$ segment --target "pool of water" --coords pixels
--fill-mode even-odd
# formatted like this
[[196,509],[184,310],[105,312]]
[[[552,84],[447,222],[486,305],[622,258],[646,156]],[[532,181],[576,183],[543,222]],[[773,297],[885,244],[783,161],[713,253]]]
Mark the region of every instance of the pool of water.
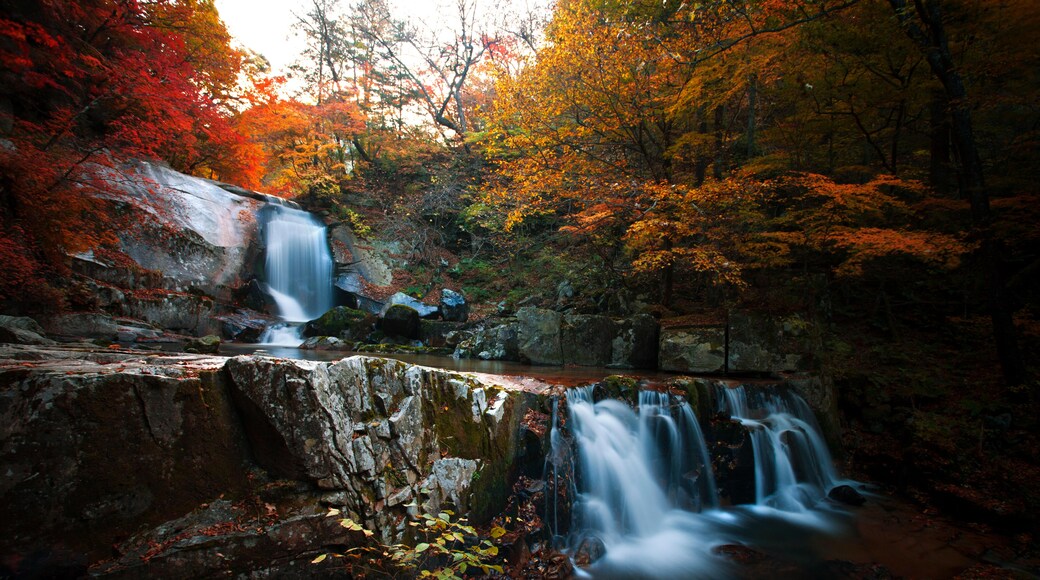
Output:
[[572,386],[597,382],[610,375],[624,375],[646,379],[652,382],[663,381],[680,375],[651,369],[624,369],[600,367],[530,365],[516,362],[498,361],[488,361],[477,359],[457,359],[447,356],[416,354],[395,354],[342,351],[325,351],[307,350],[291,347],[262,344],[247,344],[225,343],[221,345],[221,355],[232,356],[261,353],[276,357],[330,362],[357,355],[387,358],[418,365],[454,371],[482,373],[496,375],[530,377],[552,384],[567,386]]

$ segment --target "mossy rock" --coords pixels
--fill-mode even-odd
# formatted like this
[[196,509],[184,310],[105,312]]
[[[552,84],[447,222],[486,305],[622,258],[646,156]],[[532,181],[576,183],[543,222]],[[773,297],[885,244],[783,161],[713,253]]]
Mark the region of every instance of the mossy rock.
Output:
[[619,375],[612,375],[605,378],[599,385],[599,395],[598,399],[615,399],[625,401],[632,405],[638,404],[639,388],[638,382],[635,378]]
[[357,339],[363,338],[368,333],[374,320],[368,313],[344,306],[338,306],[328,311],[317,319],[309,322],[305,325],[303,333],[304,337],[329,336],[340,338]]
[[195,339],[190,339],[185,346],[185,352],[205,354],[215,354],[219,353],[220,346],[222,341],[220,337],[215,335],[209,335]]

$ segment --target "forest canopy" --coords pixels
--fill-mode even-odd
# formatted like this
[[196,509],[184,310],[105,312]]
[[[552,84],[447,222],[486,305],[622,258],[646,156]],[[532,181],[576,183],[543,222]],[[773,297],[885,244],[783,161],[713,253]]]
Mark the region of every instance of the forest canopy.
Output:
[[[89,188],[105,188],[97,170],[135,159],[160,160],[184,172],[300,199],[358,227],[403,242],[417,291],[431,290],[444,263],[487,298],[516,300],[515,288],[537,271],[546,291],[565,279],[587,288],[585,310],[612,313],[638,297],[673,313],[745,303],[792,309],[829,304],[840,312],[869,313],[892,332],[909,316],[941,319],[952,312],[989,317],[1005,379],[1015,385],[1026,377],[1016,324],[1031,324],[1040,259],[1036,253],[1038,54],[1031,41],[1040,31],[1040,17],[1030,0],[715,0],[704,2],[625,0],[558,0],[547,13],[497,12],[485,4],[460,0],[434,24],[399,17],[385,0],[309,0],[298,9],[296,28],[308,44],[293,71],[301,93],[290,96],[285,79],[270,75],[263,58],[235,45],[211,0],[90,0],[75,2],[7,0],[0,18],[0,105],[3,297],[10,300],[28,283],[50,288],[60,303],[61,285],[43,282],[50,272],[62,273],[69,254],[114,243]],[[507,260],[504,279],[474,265]]]

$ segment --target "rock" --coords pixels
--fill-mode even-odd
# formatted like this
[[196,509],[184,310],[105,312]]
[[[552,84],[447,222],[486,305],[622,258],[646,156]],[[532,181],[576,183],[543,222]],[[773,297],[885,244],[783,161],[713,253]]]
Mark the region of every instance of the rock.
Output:
[[831,489],[828,493],[828,498],[841,503],[854,506],[861,506],[866,502],[866,498],[855,489],[848,485],[840,485]]
[[574,558],[575,563],[581,567],[586,567],[592,564],[601,558],[606,554],[606,548],[602,540],[597,537],[591,536],[583,539],[575,553]]
[[[4,521],[0,542],[0,554],[29,554],[43,546],[63,544],[76,553],[110,557],[112,544],[131,530],[182,515],[201,503],[225,493],[234,496],[244,495],[249,487],[243,465],[248,459],[219,369],[225,359],[164,357],[158,366],[138,353],[66,351],[50,347],[0,346],[0,465],[0,521]],[[36,361],[31,369],[15,365],[29,355]]]
[[419,340],[424,344],[431,347],[449,347],[453,349],[457,346],[459,339],[458,329],[461,327],[461,323],[455,322],[428,320],[420,320],[420,333]]
[[355,349],[356,343],[342,340],[336,337],[321,336],[307,338],[298,348],[305,350],[343,351],[349,351]]
[[362,340],[371,332],[375,319],[369,313],[343,306],[339,306],[330,310],[317,319],[309,322],[304,326],[303,337],[325,336],[342,338],[350,340]]
[[615,331],[611,345],[611,361],[607,366],[615,368],[658,368],[658,362],[659,326],[656,320],[648,314],[640,314],[618,321],[615,326]]
[[725,339],[726,331],[724,326],[704,326],[702,327],[667,328],[660,331],[659,368],[667,371],[701,373],[722,373],[725,369]]
[[468,502],[473,475],[477,472],[479,464],[476,460],[455,458],[437,459],[432,466],[430,475],[424,483],[423,488],[428,489],[432,500],[438,505],[444,506],[451,503],[457,513],[466,513],[469,507]]
[[517,310],[518,332],[518,346],[520,358],[535,364],[556,365],[562,365],[564,361],[560,332],[562,317],[558,312],[531,307],[524,307]]
[[516,361],[520,360],[518,341],[518,323],[515,320],[492,326],[486,326],[473,331],[471,335],[460,339],[453,355],[456,358],[479,358],[483,360],[493,360]]
[[411,308],[416,311],[421,318],[437,318],[440,314],[438,307],[430,306],[404,293],[398,292],[393,295],[388,299],[384,308],[384,316],[387,311],[395,305],[403,305]]
[[439,306],[442,318],[446,321],[459,322],[466,322],[469,315],[469,307],[463,295],[452,290],[446,288],[442,290]]
[[120,342],[131,342],[155,340],[160,339],[163,334],[159,331],[151,328],[127,324],[121,324],[117,328],[117,340]]
[[0,326],[0,343],[6,343],[30,345],[51,345],[56,344],[55,341],[46,338],[32,331],[9,327]]
[[203,354],[215,354],[219,353],[221,342],[221,337],[214,335],[208,335],[206,336],[189,340],[185,346],[186,352],[193,352]]
[[34,319],[26,317],[17,317],[0,315],[0,342],[18,344],[43,345],[51,345],[56,343],[52,340],[45,338],[43,329]]
[[808,371],[812,363],[809,323],[797,315],[782,317],[743,311],[733,311],[729,317],[729,370],[735,372],[749,372],[770,373]]
[[111,341],[117,340],[118,326],[111,316],[105,314],[89,313],[80,313],[56,316],[51,318],[44,323],[49,334],[63,336],[83,338],[99,338]]
[[386,310],[380,322],[380,330],[387,335],[401,337],[409,339],[418,339],[420,327],[420,314],[415,309],[403,304],[394,304]]
[[104,564],[91,572],[93,576],[103,578],[208,578],[226,575],[230,571],[245,577],[264,578],[279,578],[336,577],[337,558],[329,558],[323,563],[311,564],[312,559],[325,550],[324,546],[337,546],[342,549],[362,545],[364,536],[360,531],[349,531],[339,524],[339,519],[327,517],[326,511],[315,506],[294,509],[284,514],[265,515],[262,526],[258,525],[257,513],[241,505],[237,506],[226,500],[217,500],[185,516],[163,524],[146,533],[135,536],[119,545],[120,557]]
[[196,335],[204,335],[219,332],[219,324],[214,320],[215,304],[211,298],[195,294],[165,293],[151,293],[142,297],[128,297],[123,309],[126,315],[172,331]]
[[398,519],[408,512],[403,504],[388,507],[391,497],[419,496],[426,481],[438,488],[429,508],[436,511],[444,500],[469,508],[475,521],[486,517],[505,500],[519,433],[519,419],[528,404],[520,393],[504,390],[475,378],[384,359],[355,356],[331,364],[297,360],[287,361],[257,357],[236,357],[226,364],[256,460],[275,475],[309,481],[324,491],[346,491],[347,507],[386,542],[399,537]]
[[41,336],[45,334],[43,327],[34,319],[27,317],[19,317],[4,315],[0,315],[0,328],[10,328],[24,330],[34,333]]
[[241,309],[231,314],[218,316],[214,318],[221,323],[221,329],[223,337],[245,343],[255,343],[259,342],[264,331],[271,322],[272,318],[259,312],[245,309]]
[[267,289],[267,285],[255,278],[253,278],[236,292],[236,297],[240,303],[249,309],[270,314],[276,313],[276,304]]
[[588,315],[566,315],[562,317],[561,332],[561,343],[563,354],[563,361],[567,364],[573,364],[587,366],[605,366],[612,362],[612,342],[616,329],[614,321],[604,316]]

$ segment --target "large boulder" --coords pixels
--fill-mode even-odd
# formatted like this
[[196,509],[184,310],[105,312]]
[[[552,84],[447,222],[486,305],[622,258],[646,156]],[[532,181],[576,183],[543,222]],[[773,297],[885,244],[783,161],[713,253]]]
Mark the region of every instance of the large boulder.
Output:
[[467,511],[478,521],[491,515],[491,508],[502,503],[512,474],[520,419],[535,399],[530,395],[503,388],[483,379],[382,359],[354,356],[333,364],[248,357],[231,358],[227,366],[257,462],[279,475],[311,481],[386,541],[394,541],[405,531],[402,516],[409,512],[409,504],[428,502],[434,513],[448,504]]
[[659,368],[668,371],[697,373],[722,373],[725,369],[725,351],[726,329],[723,325],[674,328],[665,328],[660,331]]
[[478,358],[484,360],[520,361],[518,322],[514,318],[500,324],[489,325],[473,330],[468,333],[459,333],[464,335],[458,342],[453,356],[457,358]]
[[110,315],[97,313],[74,313],[50,317],[45,322],[45,326],[49,334],[67,337],[94,338],[114,341],[118,339],[119,325]]
[[415,309],[403,304],[394,304],[387,309],[380,321],[380,328],[386,335],[411,339],[418,339],[420,334],[420,315]]
[[361,340],[371,332],[375,318],[366,312],[342,306],[337,306],[316,319],[309,322],[304,326],[303,333],[304,337],[328,336],[353,340]]
[[658,358],[659,325],[653,317],[647,314],[639,314],[628,318],[618,320],[616,324],[612,342],[610,367],[619,368],[657,368]]
[[44,330],[34,319],[26,317],[17,317],[0,315],[0,342],[7,343],[37,345],[46,345],[55,344],[54,341],[44,337]]
[[219,332],[221,327],[214,317],[216,311],[213,299],[202,295],[186,293],[163,293],[159,294],[148,294],[128,297],[123,306],[124,313],[133,318],[142,320],[168,330],[199,336]]
[[564,315],[560,328],[563,359],[566,363],[587,366],[605,366],[611,363],[612,341],[616,331],[616,326],[613,320],[605,316],[589,315]]
[[770,373],[808,371],[812,363],[811,326],[806,320],[796,315],[780,316],[743,311],[735,311],[730,314],[729,351],[729,371],[734,372],[749,372]]
[[108,557],[113,541],[144,524],[155,524],[186,513],[198,505],[226,493],[230,498],[243,493],[248,485],[243,465],[249,456],[238,433],[238,422],[218,372],[225,359],[193,357],[143,358],[140,353],[102,351],[91,353],[66,351],[48,347],[0,346],[0,477],[0,521],[4,522],[0,542],[0,555],[28,554],[59,543],[77,553]]
[[439,302],[439,306],[442,317],[445,321],[460,322],[466,322],[469,315],[469,306],[462,294],[446,288],[441,291],[441,298]]
[[386,302],[384,308],[384,313],[395,305],[403,305],[413,309],[418,313],[421,318],[437,318],[440,314],[438,307],[428,305],[404,293],[398,292],[389,297]]
[[516,316],[518,324],[518,345],[520,358],[535,364],[554,365],[564,365],[564,357],[560,334],[562,319],[561,313],[550,310],[531,307],[519,308]]

